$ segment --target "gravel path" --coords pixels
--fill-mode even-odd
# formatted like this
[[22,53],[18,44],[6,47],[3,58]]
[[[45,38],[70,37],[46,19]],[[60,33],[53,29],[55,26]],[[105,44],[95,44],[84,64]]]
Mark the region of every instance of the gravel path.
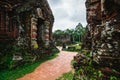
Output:
[[60,76],[64,73],[68,72],[72,70],[71,66],[70,62],[71,64],[71,61],[73,58],[77,53],[78,52],[70,52],[64,51],[60,51],[60,52],[58,56],[58,57],[55,58],[51,60],[47,61],[43,63],[38,67],[34,70],[34,72],[27,74],[23,77],[16,80],[54,80]]

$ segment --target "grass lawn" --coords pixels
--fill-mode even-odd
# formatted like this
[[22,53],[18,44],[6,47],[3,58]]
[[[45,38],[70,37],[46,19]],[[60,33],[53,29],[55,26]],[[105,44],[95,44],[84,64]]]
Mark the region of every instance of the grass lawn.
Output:
[[55,54],[51,56],[47,56],[47,57],[37,61],[33,63],[29,63],[24,65],[25,66],[17,67],[16,69],[8,70],[4,70],[0,71],[0,80],[16,80],[16,79],[21,77],[25,75],[26,74],[33,72],[35,69],[37,67],[42,63],[46,61],[54,58],[57,57],[57,53],[55,53]]
[[69,73],[64,73],[62,76],[55,80],[73,80],[73,76],[74,76],[72,72],[67,72]]
[[72,45],[68,46],[68,47],[67,51],[75,52],[79,52],[81,50],[81,46],[79,45]]

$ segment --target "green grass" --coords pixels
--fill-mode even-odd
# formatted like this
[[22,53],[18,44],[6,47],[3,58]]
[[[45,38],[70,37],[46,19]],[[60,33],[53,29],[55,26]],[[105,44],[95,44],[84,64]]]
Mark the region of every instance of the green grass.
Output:
[[77,45],[75,46],[77,50],[78,48],[80,51],[81,47],[82,46]]
[[18,78],[22,77],[26,74],[33,72],[35,69],[36,68],[42,63],[46,61],[54,58],[57,57],[57,53],[53,54],[55,55],[47,56],[47,57],[37,61],[33,63],[29,63],[24,65],[20,67],[18,67],[15,69],[10,70],[8,69],[9,70],[4,70],[0,71],[0,80],[16,80]]
[[81,50],[81,46],[79,45],[72,45],[67,47],[74,47],[76,49],[70,48],[72,49],[67,49],[67,51],[75,52],[79,52]]
[[73,80],[73,76],[74,76],[72,72],[67,72],[69,73],[64,73],[62,76],[55,80]]

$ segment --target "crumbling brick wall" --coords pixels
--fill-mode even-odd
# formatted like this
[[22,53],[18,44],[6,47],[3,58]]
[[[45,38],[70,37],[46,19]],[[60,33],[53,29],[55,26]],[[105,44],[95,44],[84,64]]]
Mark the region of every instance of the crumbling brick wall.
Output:
[[[3,47],[0,47],[0,49],[3,49],[0,52],[0,57],[3,58],[4,58],[4,55],[1,54],[5,53],[5,55],[8,55],[11,50],[13,55],[13,56],[12,60],[17,61],[22,61],[20,60],[26,61],[26,56],[30,56],[31,58],[31,59],[35,60],[37,56],[37,58],[39,58],[43,55],[47,55],[52,54],[52,50],[57,48],[53,45],[52,38],[52,28],[54,20],[54,17],[51,10],[49,5],[47,1],[47,0],[10,0],[3,0],[1,1],[0,2],[0,39],[0,46],[4,45],[4,49]],[[11,48],[9,49],[7,49],[8,45],[11,45]],[[26,53],[27,51],[27,55]],[[1,60],[2,62],[2,59]]]
[[[72,80],[80,80],[81,78],[85,79],[85,78],[93,80],[94,77],[95,79],[96,80],[109,80],[113,78],[114,76],[114,79],[119,80],[120,78],[120,70],[119,66],[120,62],[120,0],[86,0],[87,16],[87,29],[83,44],[84,46],[82,51],[74,57],[75,62],[74,63],[75,72],[74,79]],[[100,74],[98,72],[96,76],[94,73],[95,70],[99,72],[100,71],[102,75],[101,76],[97,76]],[[87,51],[85,50],[83,49],[87,49]],[[91,79],[90,77],[91,75]],[[113,71],[114,70],[116,71]]]
[[[91,49],[91,53],[95,60],[97,60],[103,63],[106,62],[105,66],[108,63],[109,66],[110,64],[106,61],[112,61],[116,62],[116,61],[120,62],[119,60],[120,56],[120,1],[118,0],[88,0],[86,1],[87,15],[87,21],[88,23],[87,30],[90,34],[89,35],[91,36],[86,36],[86,38],[90,37],[91,39],[85,42],[90,42],[92,43],[86,43],[86,47],[87,45],[88,44],[93,44],[89,46],[89,49]],[[103,61],[100,60],[105,60]]]

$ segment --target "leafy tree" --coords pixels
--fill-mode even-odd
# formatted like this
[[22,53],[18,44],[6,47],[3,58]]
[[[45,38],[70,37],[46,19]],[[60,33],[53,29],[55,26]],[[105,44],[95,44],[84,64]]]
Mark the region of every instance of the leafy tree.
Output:
[[63,32],[65,32],[65,34],[72,35],[74,34],[74,29],[67,29]]
[[64,31],[60,30],[56,30],[56,32],[55,30],[53,34],[56,35],[60,35],[64,34]]
[[75,38],[77,41],[81,41],[82,37],[85,33],[85,29],[80,22],[76,27],[75,29],[74,36],[75,34]]

